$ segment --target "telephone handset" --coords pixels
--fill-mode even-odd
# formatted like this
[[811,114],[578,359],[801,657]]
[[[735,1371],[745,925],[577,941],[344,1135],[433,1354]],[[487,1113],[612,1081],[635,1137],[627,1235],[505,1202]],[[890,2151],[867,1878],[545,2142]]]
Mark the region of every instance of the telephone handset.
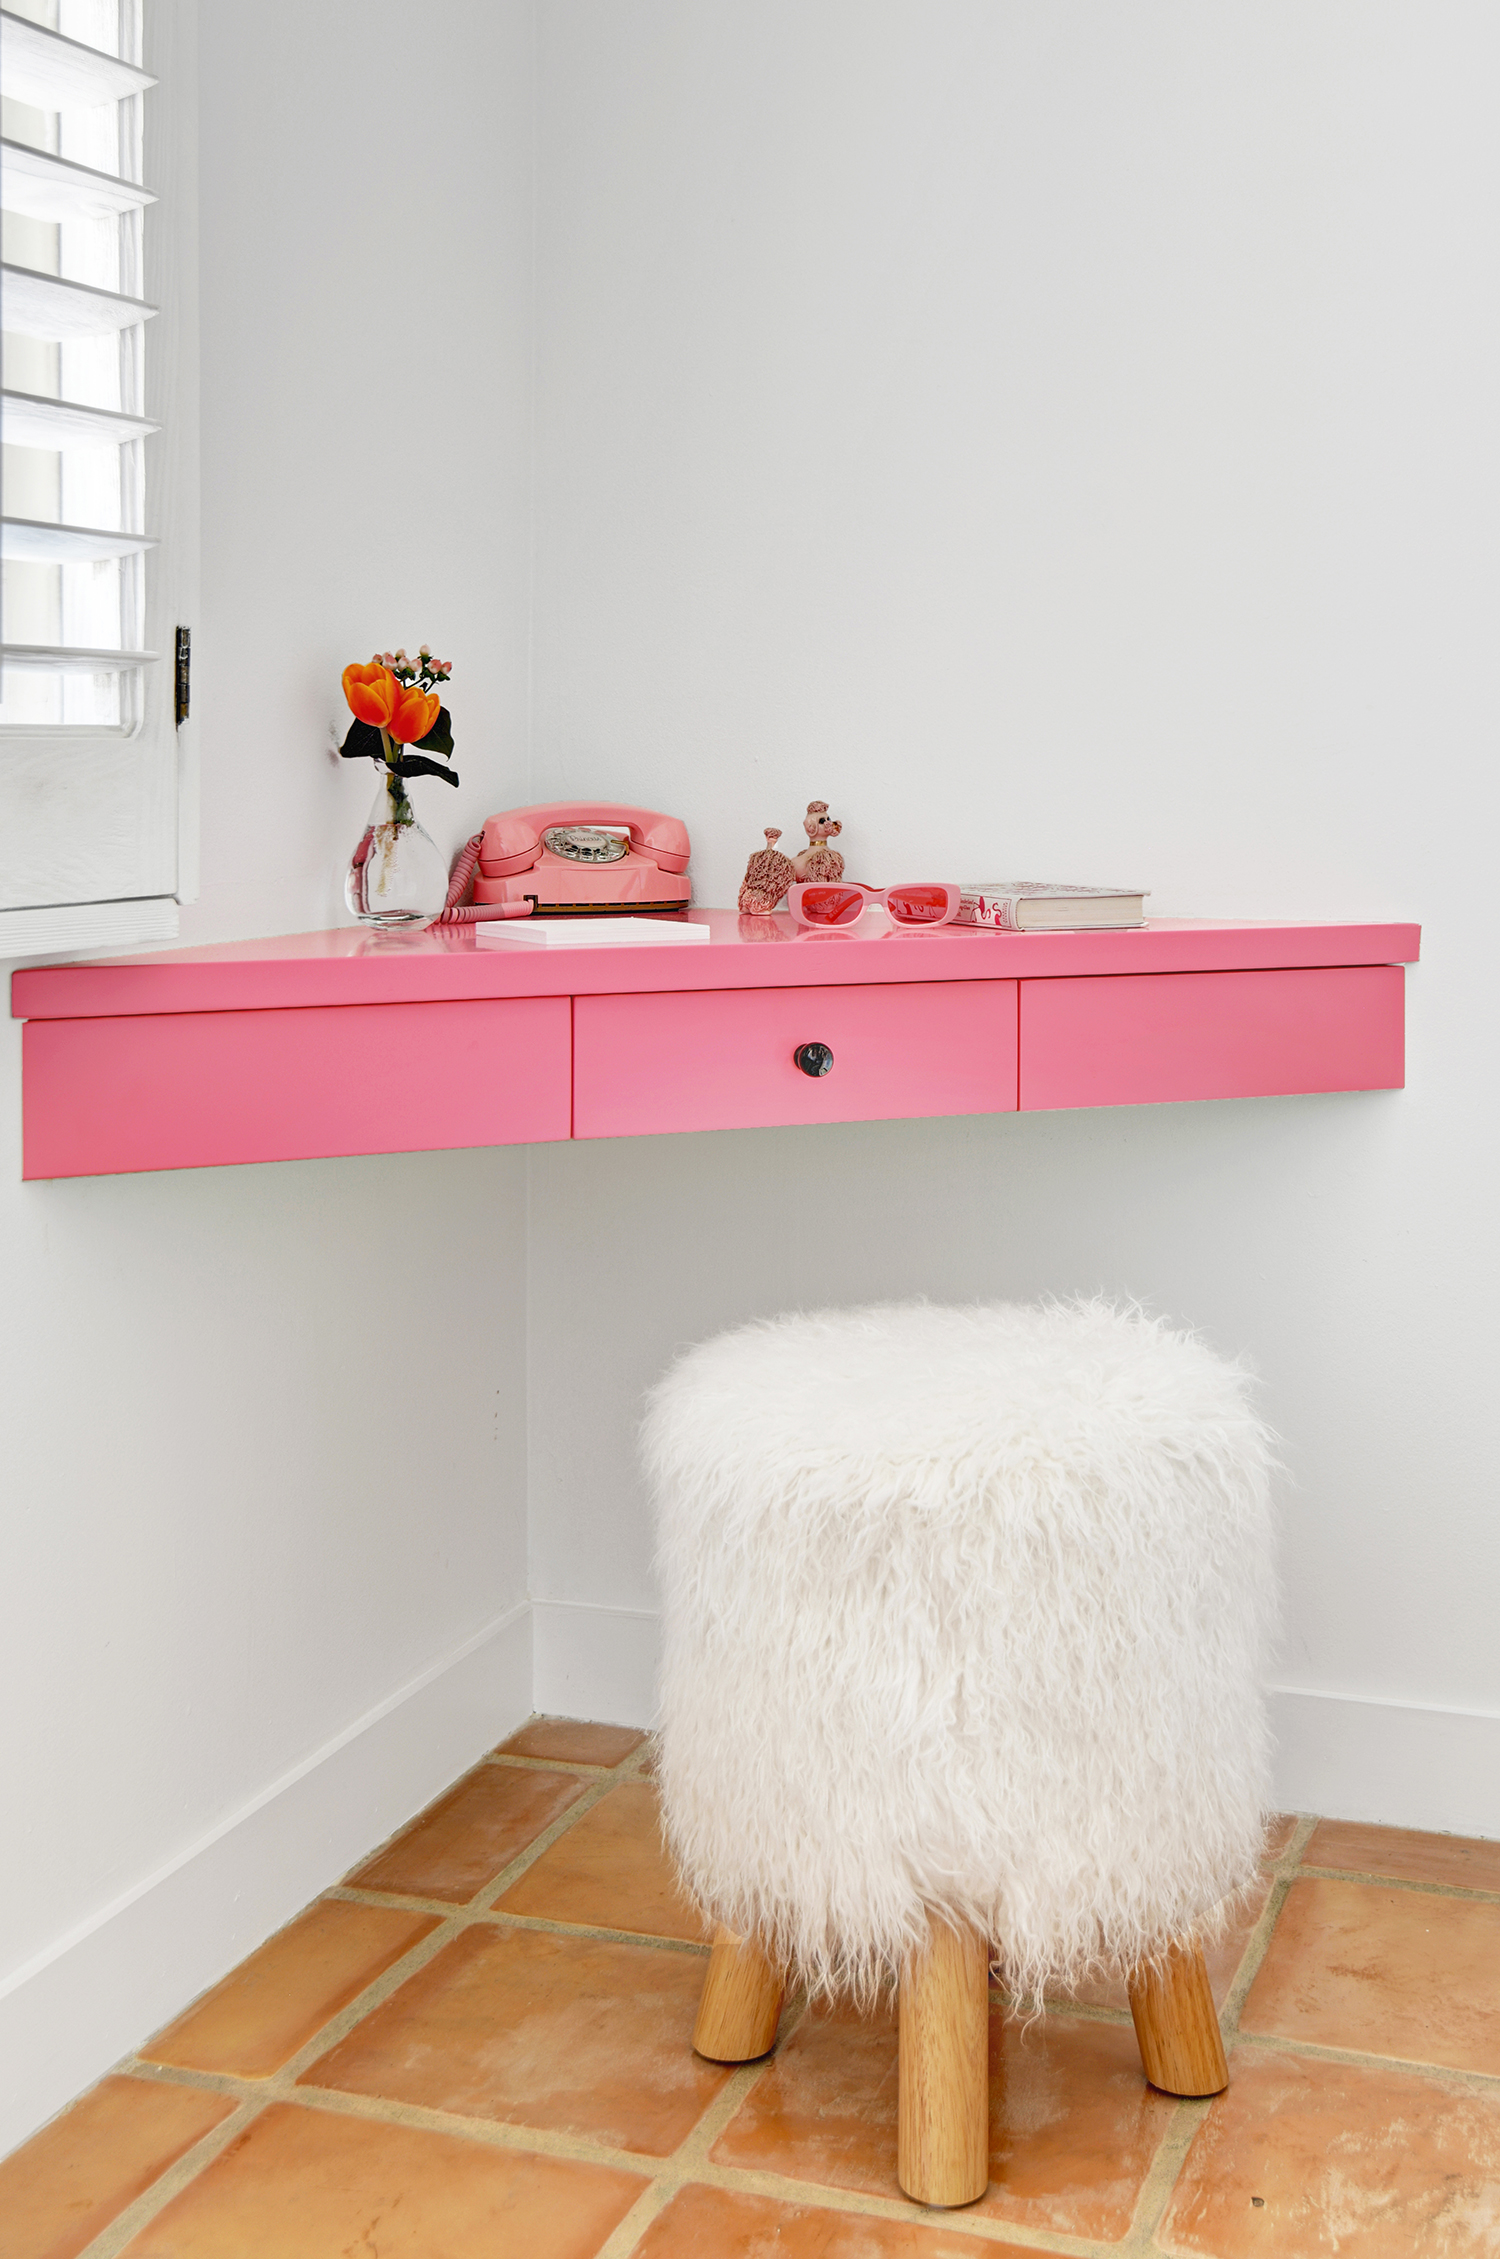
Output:
[[[446,919],[518,916],[529,914],[592,914],[682,909],[692,897],[687,871],[690,849],[686,827],[678,818],[625,805],[595,802],[540,804],[492,816],[465,849],[454,869]],[[458,909],[471,871],[474,875],[472,910]]]

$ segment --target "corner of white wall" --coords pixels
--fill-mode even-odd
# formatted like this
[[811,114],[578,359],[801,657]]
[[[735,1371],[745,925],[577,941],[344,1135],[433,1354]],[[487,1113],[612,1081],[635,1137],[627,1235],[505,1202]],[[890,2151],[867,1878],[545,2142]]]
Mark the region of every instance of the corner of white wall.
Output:
[[659,1617],[654,1611],[535,1599],[532,1604],[535,1707],[539,1712],[584,1718],[596,1722],[647,1728],[655,1723]]

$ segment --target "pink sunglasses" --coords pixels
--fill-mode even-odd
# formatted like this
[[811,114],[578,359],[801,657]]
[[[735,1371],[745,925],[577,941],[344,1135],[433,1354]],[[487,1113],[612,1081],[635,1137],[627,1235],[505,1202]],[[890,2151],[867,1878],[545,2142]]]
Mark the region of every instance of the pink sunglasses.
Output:
[[788,890],[788,908],[797,921],[812,927],[838,927],[853,924],[871,902],[882,905],[898,924],[913,926],[936,926],[953,920],[960,905],[960,887],[942,882],[911,882],[880,890],[851,880],[797,883]]

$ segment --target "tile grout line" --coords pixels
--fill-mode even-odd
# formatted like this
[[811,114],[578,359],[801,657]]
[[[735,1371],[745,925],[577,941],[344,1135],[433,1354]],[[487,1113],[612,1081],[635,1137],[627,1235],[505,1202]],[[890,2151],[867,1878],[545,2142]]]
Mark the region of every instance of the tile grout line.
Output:
[[[449,1913],[467,1912],[475,1907],[477,1899],[507,1887],[545,1850],[591,1809],[618,1783],[613,1772],[590,1771],[585,1773],[574,1767],[570,1776],[581,1781],[580,1793],[518,1853],[461,1902],[441,1902]],[[493,1759],[485,1758],[453,1786],[459,1788],[485,1770],[520,1769],[511,1767],[501,1768]],[[399,1830],[365,1858],[353,1872],[370,1865],[391,1844],[398,1842],[407,1829]],[[330,1888],[365,1890],[372,1886],[355,1884],[346,1877]],[[426,1814],[418,1814],[407,1828],[415,1826]],[[403,1895],[398,1893],[377,1893],[382,1896]]]
[[[584,1777],[614,1776],[618,1768],[574,1760],[537,1758],[493,1750],[485,1753],[462,1779],[468,1779],[481,1770],[489,1767],[508,1770],[562,1773]],[[621,1760],[622,1767],[629,1760]]]
[[606,1927],[602,1925],[566,1921],[559,1918],[522,1914],[498,1908],[478,1912],[472,1919],[474,1925],[537,1932],[543,1934],[592,1937],[602,1941],[639,1946],[655,1951],[705,1959],[711,1950],[709,1941],[686,1939],[667,1934]]
[[[1044,2003],[1043,2016],[1061,2016],[1115,2025],[1131,2026],[1132,2018],[1129,2009],[1115,2009],[1096,2003],[1049,1997]],[[1002,1987],[991,1987],[990,2006],[1000,2008],[1007,2016],[1024,2017],[1028,2011],[1017,1998]]]
[[263,2104],[248,2097],[217,2126],[213,2128],[126,2207],[79,2252],[78,2259],[116,2259],[118,2255],[164,2208],[205,2170],[259,2117]]
[[310,2085],[279,2086],[269,2079],[253,2094],[246,2092],[251,2083],[231,2074],[156,2070],[154,2082],[231,2095],[265,2108],[273,2105],[294,2107],[310,2114],[351,2118],[438,2134],[506,2153],[543,2156],[630,2172],[638,2177],[650,2177],[660,2161],[650,2153],[626,2150],[590,2136],[508,2120],[474,2117],[381,2095]]
[[1263,2053],[1280,2051],[1315,2060],[1374,2070],[1402,2070],[1460,2085],[1467,2091],[1494,2099],[1500,2092],[1500,2073],[1488,2073],[1439,2063],[1432,2060],[1340,2048],[1308,2040],[1276,2034],[1240,2031],[1236,2043]]
[[1179,2098],[1138,2195],[1130,2229],[1117,2248],[1121,2259],[1156,2259],[1161,2249],[1156,2236],[1168,2209],[1193,2140],[1212,2107],[1213,2098]]
[[486,1751],[428,1804],[365,1853],[359,1866],[367,1866],[389,1846],[400,1840],[434,1805],[489,1769],[560,1773],[588,1782],[635,1780],[640,1777],[640,1770],[652,1753],[650,1735],[614,1766],[602,1766],[578,1760],[536,1758],[507,1752],[500,1747]]
[[1480,1904],[1500,1905],[1500,1892],[1462,1885],[1451,1885],[1366,1871],[1306,1864],[1299,1869],[1300,1877],[1351,1883]]
[[691,1940],[669,1934],[627,1929],[521,1913],[496,1907],[458,1907],[405,1894],[385,1894],[348,1891],[339,1885],[322,1895],[344,1903],[385,1906],[393,1904],[399,1910],[437,1915],[447,1922],[461,1920],[462,1926],[489,1925],[499,1928],[532,1930],[548,1934],[592,1936],[603,1941],[638,1945],[674,1953],[703,1956],[710,1950],[708,1942]]
[[1271,1870],[1271,1884],[1264,1907],[1249,1937],[1220,2012],[1220,2024],[1228,2053],[1236,2042],[1243,2005],[1263,1963],[1272,1936],[1300,1868],[1301,1854],[1318,1823],[1315,1816],[1300,1816],[1295,1829]]
[[781,2044],[795,2032],[807,2012],[806,1996],[799,1994],[783,2007],[772,2047],[761,2057],[734,2067],[719,2094],[713,2099],[672,2154],[662,2165],[598,2252],[595,2259],[621,2259],[634,2250],[642,2234],[690,2178],[684,2168],[700,2151],[706,2153],[707,2146],[737,2114],[751,2091],[769,2069]]
[[441,1900],[415,1892],[383,1891],[342,1882],[328,1887],[314,1903],[334,1902],[432,1915],[445,1921],[465,1912],[472,1901]]
[[976,2209],[978,2204],[952,2208],[922,2205],[898,2192],[890,2195],[800,2180],[765,2169],[719,2165],[709,2162],[682,2177],[680,2186],[710,2186],[851,2217],[883,2220],[910,2227],[942,2229],[971,2238],[977,2246],[987,2241],[1074,2259],[1124,2259],[1125,2245],[1072,2235],[1062,2230],[1042,2228]]

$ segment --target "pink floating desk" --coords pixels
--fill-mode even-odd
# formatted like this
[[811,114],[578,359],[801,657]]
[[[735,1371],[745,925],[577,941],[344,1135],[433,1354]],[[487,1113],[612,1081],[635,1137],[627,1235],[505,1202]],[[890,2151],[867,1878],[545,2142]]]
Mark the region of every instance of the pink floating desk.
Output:
[[[12,1014],[24,1019],[24,1176],[33,1178],[710,1129],[1402,1087],[1404,1076],[1403,965],[1418,958],[1417,926],[1159,921],[1125,933],[1008,934],[949,928],[909,934],[872,917],[858,934],[804,934],[788,920],[689,911],[709,942],[668,947],[555,947],[517,940],[502,925],[399,934],[350,929],[20,971],[12,979]],[[793,1055],[809,1044],[833,1053],[827,1072],[806,1073]]]

